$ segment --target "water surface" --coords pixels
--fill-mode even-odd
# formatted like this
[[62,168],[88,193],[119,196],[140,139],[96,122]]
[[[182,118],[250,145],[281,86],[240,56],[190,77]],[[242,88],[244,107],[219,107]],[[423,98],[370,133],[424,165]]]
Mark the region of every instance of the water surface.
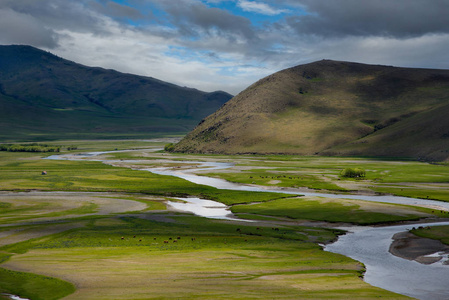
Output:
[[[401,225],[397,226],[392,226],[372,228],[358,228],[353,232],[340,237],[337,242],[325,246],[324,250],[345,255],[361,262],[366,266],[366,272],[363,279],[370,284],[379,287],[401,294],[421,299],[436,300],[441,299],[449,299],[449,266],[443,265],[440,261],[431,265],[427,265],[397,257],[389,253],[389,247],[393,241],[392,237],[397,233],[410,230],[415,225]],[[449,225],[449,221],[442,223],[438,223],[426,224],[426,226],[445,225]]]
[[175,198],[183,202],[179,202],[169,201],[166,203],[173,208],[180,211],[193,213],[193,214],[204,217],[214,219],[219,219],[239,221],[243,221],[252,222],[252,221],[236,218],[232,213],[227,205],[215,201],[197,198]]

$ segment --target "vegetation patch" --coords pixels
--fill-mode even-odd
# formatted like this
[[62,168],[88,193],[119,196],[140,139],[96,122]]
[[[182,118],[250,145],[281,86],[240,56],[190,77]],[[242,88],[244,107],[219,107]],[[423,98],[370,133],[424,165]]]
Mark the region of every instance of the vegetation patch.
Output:
[[340,174],[342,177],[349,178],[353,178],[360,179],[365,177],[366,176],[366,172],[364,169],[360,168],[346,168],[342,170]]
[[[61,146],[52,146],[45,144],[32,143],[30,144],[0,144],[0,151],[17,152],[60,152],[61,148]],[[76,147],[74,146],[70,146],[69,148],[71,151],[72,147],[76,149]]]
[[380,193],[387,193],[407,197],[433,200],[437,200],[442,201],[449,202],[449,191],[443,188],[421,187],[405,186],[401,187],[395,186],[374,186],[373,190]]
[[422,226],[421,227],[411,230],[410,232],[416,235],[421,237],[433,239],[438,240],[447,245],[449,245],[449,226],[447,225],[445,226],[430,226],[432,227]]
[[[321,297],[331,297],[337,299],[347,299],[348,295],[363,294],[369,297],[386,296],[403,298],[392,293],[370,286],[359,279],[361,267],[357,262],[340,255],[322,251],[318,245],[307,241],[316,237],[325,237],[328,241],[342,232],[338,230],[293,226],[277,228],[227,223],[191,216],[178,216],[175,223],[165,223],[128,217],[117,219],[98,219],[86,227],[72,230],[45,238],[1,248],[2,251],[20,251],[21,255],[16,255],[5,264],[9,268],[19,268],[25,266],[35,273],[50,274],[77,283],[77,297],[81,299],[95,299],[94,291],[109,299],[141,299],[143,294],[158,298],[176,298],[181,291],[186,298],[207,298],[222,299],[263,297],[291,299]],[[40,282],[31,277],[32,285],[27,286],[28,295],[37,293],[35,285]],[[14,277],[7,274],[8,281],[15,281]],[[16,292],[20,295],[26,295],[20,291]]]
[[75,292],[75,286],[68,282],[56,278],[23,272],[19,272],[6,269],[0,267],[0,292],[16,295],[30,299],[43,300],[54,300],[62,298]]
[[424,216],[412,207],[407,215],[395,214],[393,208],[391,211],[379,212],[380,204],[377,210],[372,208],[364,209],[362,205],[363,201],[345,200],[336,200],[316,197],[310,198],[301,198],[293,198],[281,199],[268,202],[249,205],[240,205],[231,207],[234,213],[249,213],[258,215],[275,216],[282,217],[305,220],[309,220],[333,222],[347,222],[355,224],[366,225],[413,220],[418,220]]
[[324,178],[310,173],[306,174],[303,172],[300,173],[291,169],[294,168],[286,168],[284,169],[260,170],[254,170],[238,172],[218,173],[211,173],[205,174],[205,176],[218,177],[232,182],[248,184],[253,184],[270,186],[289,187],[305,187],[320,190],[343,191],[347,191],[347,190],[331,182],[322,179]]
[[174,144],[172,143],[170,143],[164,146],[164,151],[169,152],[173,152],[174,150]]

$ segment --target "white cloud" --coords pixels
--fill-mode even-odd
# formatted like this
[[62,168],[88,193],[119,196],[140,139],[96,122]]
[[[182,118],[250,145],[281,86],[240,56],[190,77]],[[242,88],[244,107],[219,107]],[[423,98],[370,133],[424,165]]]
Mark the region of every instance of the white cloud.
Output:
[[447,51],[449,47],[449,34],[429,34],[418,37],[413,37],[406,39],[398,39],[390,37],[350,37],[329,39],[311,38],[304,38],[299,41],[290,44],[283,54],[285,62],[289,62],[291,66],[315,61],[323,59],[329,59],[374,64],[388,65],[400,67],[429,68],[449,69],[449,63]]
[[289,10],[285,9],[276,9],[272,7],[267,4],[260,2],[251,1],[245,0],[239,0],[237,4],[242,10],[249,12],[259,13],[260,14],[272,16],[281,14],[289,12]]
[[[260,69],[256,72],[253,67],[239,68],[234,68],[237,61],[240,65],[244,58],[239,53],[220,54],[220,58],[197,55],[193,60],[194,50],[185,48],[189,55],[181,56],[170,55],[170,51],[174,45],[184,50],[184,45],[174,39],[152,34],[147,31],[135,29],[131,27],[125,28],[118,23],[105,17],[102,21],[108,29],[108,34],[95,34],[87,32],[74,32],[67,30],[58,31],[60,38],[58,48],[50,51],[60,56],[88,66],[100,66],[117,70],[123,72],[152,77],[182,86],[187,86],[210,92],[217,90],[223,90],[235,94],[239,92],[255,81],[270,73],[269,69],[262,73]],[[233,74],[229,74],[221,70],[233,67]]]

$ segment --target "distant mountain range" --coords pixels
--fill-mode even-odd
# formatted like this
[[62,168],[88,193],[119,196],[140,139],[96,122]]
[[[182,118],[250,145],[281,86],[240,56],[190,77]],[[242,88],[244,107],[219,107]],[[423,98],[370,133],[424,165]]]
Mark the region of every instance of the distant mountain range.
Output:
[[203,120],[197,127],[175,146],[175,151],[188,152],[237,154],[242,153],[271,154],[289,154],[310,155],[408,157],[419,159],[443,161],[449,159],[449,70],[403,68],[326,60],[298,66],[278,72],[255,83],[228,102],[217,111]]
[[152,78],[122,73],[112,70],[84,66],[58,57],[50,53],[28,46],[0,46],[0,141],[17,140],[25,140],[97,138],[137,138],[152,137],[165,134],[184,134],[191,130],[200,120],[215,111],[233,96],[221,91],[209,93],[190,88],[182,87]]

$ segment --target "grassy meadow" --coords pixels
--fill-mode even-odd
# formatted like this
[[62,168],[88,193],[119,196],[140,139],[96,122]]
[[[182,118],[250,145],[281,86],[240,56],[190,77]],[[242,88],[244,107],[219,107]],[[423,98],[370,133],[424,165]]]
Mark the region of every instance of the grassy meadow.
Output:
[[[263,227],[265,234],[253,226],[206,220],[197,217],[172,215],[169,222],[161,222],[132,217],[93,219],[86,227],[1,248],[1,251],[15,254],[2,267],[24,270],[62,279],[75,285],[76,291],[65,299],[162,299],[166,298],[233,299],[254,299],[262,297],[290,299],[305,298],[325,298],[329,296],[342,299],[352,295],[363,295],[366,299],[381,296],[393,298],[400,297],[365,284],[359,277],[363,269],[359,263],[339,255],[323,252],[318,245],[307,241],[307,230],[300,227],[285,227],[278,232]],[[21,280],[11,276],[7,278],[5,286],[9,286],[8,292],[17,293],[26,287],[21,286]],[[35,299],[48,299],[49,295],[42,291],[32,289],[27,295]],[[73,287],[51,278],[51,283],[68,292],[73,292]],[[314,234],[331,237],[336,235],[332,230],[318,229]],[[289,238],[279,238],[274,235],[287,233]]]
[[[59,141],[54,144],[76,144],[78,149],[69,153],[133,149],[137,151],[102,155],[115,161],[106,164],[96,161],[45,160],[48,154],[0,152],[0,293],[9,293],[32,299],[261,299],[372,299],[376,298],[395,299],[408,298],[366,284],[362,279],[364,266],[345,256],[323,251],[319,244],[335,240],[343,231],[333,228],[340,224],[379,224],[442,217],[446,214],[428,209],[350,200],[338,200],[320,197],[304,197],[290,194],[221,190],[172,177],[158,175],[138,169],[163,166],[181,169],[195,165],[195,161],[209,161],[234,162],[235,166],[227,170],[201,173],[237,182],[280,188],[306,188],[347,193],[356,191],[369,192],[408,190],[412,196],[419,192],[444,201],[444,188],[449,177],[448,166],[405,161],[385,161],[362,158],[345,159],[320,157],[181,155],[147,151],[146,148],[163,149],[164,142],[132,141],[92,141],[70,142]],[[234,214],[255,222],[213,220],[174,211],[164,201],[178,196],[207,198],[230,205]],[[366,180],[341,179],[339,173],[344,167],[363,167],[366,171]],[[192,164],[180,164],[180,159]],[[40,175],[44,169],[48,175]]]
[[449,245],[449,226],[439,226],[425,227],[421,226],[421,228],[417,228],[410,231],[414,234],[421,237],[433,239],[438,240],[447,245]]

